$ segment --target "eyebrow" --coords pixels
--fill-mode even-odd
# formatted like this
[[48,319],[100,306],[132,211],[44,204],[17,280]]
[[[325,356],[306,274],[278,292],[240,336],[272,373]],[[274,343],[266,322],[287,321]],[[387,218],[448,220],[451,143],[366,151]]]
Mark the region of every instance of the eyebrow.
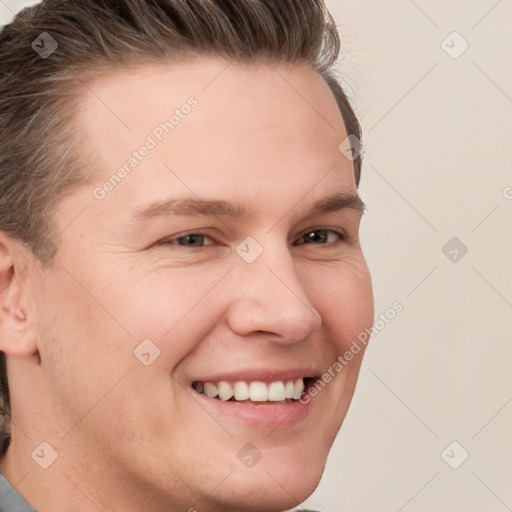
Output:
[[[155,202],[143,208],[136,211],[134,217],[135,220],[148,220],[155,217],[164,216],[195,216],[200,215],[225,216],[235,218],[239,218],[247,216],[247,211],[242,205],[222,200],[204,200],[196,198],[186,197],[184,198],[173,198]],[[306,216],[312,216],[324,213],[336,212],[345,209],[351,209],[357,211],[361,216],[365,210],[365,206],[358,194],[348,193],[338,193],[318,200],[313,204]]]

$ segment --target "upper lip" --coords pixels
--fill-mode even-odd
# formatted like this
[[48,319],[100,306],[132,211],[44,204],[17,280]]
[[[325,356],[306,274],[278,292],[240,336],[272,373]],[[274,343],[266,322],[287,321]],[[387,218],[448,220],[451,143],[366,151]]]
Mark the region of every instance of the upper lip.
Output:
[[254,369],[239,370],[235,372],[213,374],[202,376],[192,379],[192,382],[216,382],[225,381],[229,382],[244,381],[248,382],[259,381],[269,383],[277,381],[286,381],[301,378],[315,377],[319,376],[321,372],[317,369],[309,367],[303,367],[299,368],[273,369]]

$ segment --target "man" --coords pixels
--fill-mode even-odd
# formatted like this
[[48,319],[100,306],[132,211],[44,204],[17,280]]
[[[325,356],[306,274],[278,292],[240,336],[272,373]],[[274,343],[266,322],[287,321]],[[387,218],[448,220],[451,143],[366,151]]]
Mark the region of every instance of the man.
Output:
[[0,259],[2,380],[4,407],[11,417],[1,471],[0,510],[54,512],[284,511],[301,504],[317,487],[331,446],[349,408],[364,350],[338,370],[333,363],[373,321],[372,288],[357,234],[364,205],[357,193],[361,167],[358,122],[332,72],[340,46],[335,24],[320,0],[50,0],[21,12],[1,33],[0,116]]

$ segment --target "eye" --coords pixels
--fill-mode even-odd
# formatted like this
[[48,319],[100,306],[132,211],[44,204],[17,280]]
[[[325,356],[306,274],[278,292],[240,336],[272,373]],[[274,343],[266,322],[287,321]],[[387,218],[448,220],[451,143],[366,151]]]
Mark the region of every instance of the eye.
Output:
[[[215,243],[211,237],[205,233],[199,232],[193,232],[184,234],[177,237],[169,238],[161,241],[158,245],[178,245],[186,247],[196,248],[200,248],[205,246],[212,245]],[[205,240],[209,240],[213,243],[205,243]]]
[[[334,245],[335,245],[345,240],[345,235],[341,230],[331,229],[315,229],[308,232],[304,233],[296,244]],[[190,232],[174,237],[165,239],[159,242],[158,245],[177,245],[189,248],[200,248],[215,245],[215,240],[205,232]]]
[[319,244],[323,245],[332,244],[336,244],[346,239],[345,238],[344,232],[333,229],[316,229],[310,231],[303,234],[299,240],[302,240],[302,243],[307,244]]

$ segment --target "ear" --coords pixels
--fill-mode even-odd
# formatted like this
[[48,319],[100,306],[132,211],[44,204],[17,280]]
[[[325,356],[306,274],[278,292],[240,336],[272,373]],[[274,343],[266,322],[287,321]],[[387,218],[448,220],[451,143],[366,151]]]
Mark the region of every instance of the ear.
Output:
[[8,355],[19,356],[28,356],[37,352],[37,345],[31,320],[32,316],[29,310],[30,299],[27,285],[28,281],[27,262],[23,255],[23,251],[20,243],[14,240],[4,233],[0,231],[0,350]]

